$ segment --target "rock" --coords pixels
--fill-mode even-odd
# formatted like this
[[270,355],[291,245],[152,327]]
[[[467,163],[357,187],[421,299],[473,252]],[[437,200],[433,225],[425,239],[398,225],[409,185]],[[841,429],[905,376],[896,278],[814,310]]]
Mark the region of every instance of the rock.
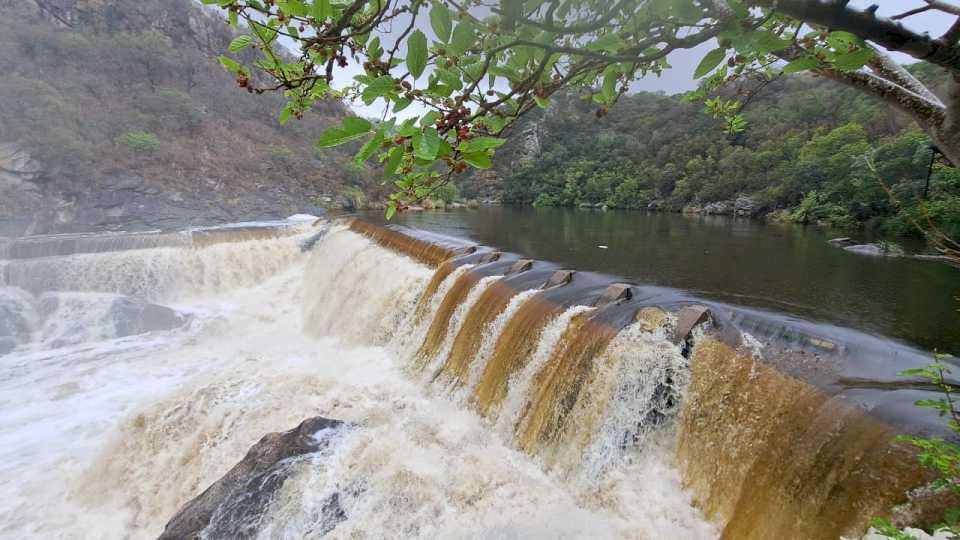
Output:
[[919,260],[923,260],[939,262],[947,264],[960,269],[960,260],[946,256],[940,255],[915,255],[912,257]]
[[733,203],[728,201],[719,201],[715,202],[709,203],[702,207],[702,213],[710,215],[729,215],[733,213],[734,209]]
[[144,184],[144,178],[138,175],[126,174],[119,174],[111,177],[106,180],[106,183],[116,190],[135,190],[141,188]]
[[752,216],[756,208],[756,203],[752,198],[745,196],[738,196],[733,204],[735,213],[738,216]]
[[566,285],[572,282],[576,271],[566,270],[559,270],[554,272],[542,288],[545,289]]
[[4,354],[16,347],[29,341],[37,320],[36,306],[34,297],[28,291],[15,287],[0,288],[0,341],[0,354]]
[[677,315],[677,321],[673,335],[673,342],[679,344],[686,343],[694,328],[698,325],[711,320],[711,314],[708,307],[697,305],[682,308]]
[[852,246],[857,243],[848,237],[839,237],[828,240],[828,243],[834,246],[839,247],[843,247]]
[[[299,457],[319,452],[334,444],[346,426],[343,422],[317,416],[304,421],[296,428],[285,432],[268,434],[250,449],[244,458],[222,477],[179,510],[167,524],[159,540],[177,540],[197,538],[234,539],[254,538],[258,534],[261,519],[268,509],[276,493],[283,485],[291,473],[291,465]],[[347,518],[335,493],[323,505],[319,535],[325,534]]]
[[633,295],[630,285],[621,283],[616,283],[608,286],[604,292],[597,300],[594,304],[595,307],[603,307],[610,304],[621,303],[619,302],[630,300]]
[[873,256],[883,256],[884,254],[880,247],[875,244],[864,244],[860,245],[849,245],[843,248],[844,250],[862,255]]
[[156,331],[172,330],[180,327],[187,321],[188,317],[168,307],[149,303],[119,295],[98,293],[49,292],[41,295],[38,304],[38,312],[43,323],[40,329],[40,338],[51,347],[60,347],[100,340],[131,336]]
[[11,186],[21,186],[26,189],[36,189],[36,186],[23,185],[28,182],[38,182],[44,172],[39,163],[33,160],[28,152],[15,143],[0,143],[0,187]]
[[533,265],[533,260],[529,259],[522,259],[517,261],[513,264],[507,274],[512,274],[521,273],[527,271],[531,269]]
[[185,316],[168,307],[134,300],[127,298],[121,298],[111,305],[111,313],[116,325],[116,337],[122,337],[156,331],[171,330],[182,326],[186,320]]

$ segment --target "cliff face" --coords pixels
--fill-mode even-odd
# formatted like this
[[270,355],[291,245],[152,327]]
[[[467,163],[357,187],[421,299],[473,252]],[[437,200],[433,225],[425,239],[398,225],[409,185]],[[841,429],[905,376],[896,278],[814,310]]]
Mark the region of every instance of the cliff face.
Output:
[[349,111],[339,101],[322,104],[304,120],[280,126],[276,119],[283,102],[278,96],[254,96],[241,91],[216,61],[234,36],[221,17],[187,0],[0,0],[0,102],[0,236],[60,232],[167,228],[269,217],[310,210],[334,202],[351,186],[367,189],[367,172],[350,167],[347,153],[318,152],[311,146],[321,132]]

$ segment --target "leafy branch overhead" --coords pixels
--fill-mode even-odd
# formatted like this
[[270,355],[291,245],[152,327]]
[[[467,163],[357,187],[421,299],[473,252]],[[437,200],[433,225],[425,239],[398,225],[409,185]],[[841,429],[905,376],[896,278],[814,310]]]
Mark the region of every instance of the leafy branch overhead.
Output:
[[[746,128],[741,112],[749,96],[730,99],[719,90],[734,80],[758,81],[758,87],[782,74],[809,72],[841,82],[884,100],[912,116],[954,163],[960,162],[960,123],[954,103],[944,103],[886,55],[883,48],[896,49],[944,68],[960,80],[960,23],[938,39],[914,32],[901,23],[919,11],[901,13],[897,21],[876,16],[875,9],[857,10],[838,0],[202,0],[225,9],[230,23],[249,32],[235,39],[222,63],[249,92],[283,91],[288,100],[279,121],[302,116],[318,99],[349,98],[383,106],[383,116],[376,123],[352,117],[322,135],[320,147],[363,141],[356,161],[375,159],[384,164],[385,179],[395,184],[388,215],[425,197],[468,168],[490,168],[493,155],[514,120],[534,107],[546,107],[555,92],[570,88],[596,105],[599,118],[640,78],[669,70],[668,58],[674,51],[713,44],[696,68],[695,77],[703,81],[691,97],[706,100],[708,112],[724,120],[727,132],[735,133]],[[351,65],[363,67],[350,83],[335,89],[335,74]],[[951,3],[930,1],[927,5],[957,19]],[[413,105],[424,115],[405,119],[401,113]]]

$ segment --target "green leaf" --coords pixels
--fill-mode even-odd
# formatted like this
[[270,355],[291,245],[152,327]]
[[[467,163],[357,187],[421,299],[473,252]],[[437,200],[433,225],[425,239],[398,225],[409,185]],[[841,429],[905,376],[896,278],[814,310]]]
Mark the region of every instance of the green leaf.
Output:
[[330,0],[314,0],[313,11],[312,16],[319,21],[323,21],[333,16],[333,12],[330,4]]
[[852,33],[844,31],[833,31],[827,36],[827,41],[833,48],[842,53],[847,51],[851,45],[862,46],[864,45],[864,41],[858,36]]
[[378,130],[367,142],[356,155],[354,158],[354,162],[358,165],[360,165],[367,161],[381,146],[384,140],[384,134],[382,130]]
[[394,175],[402,162],[404,151],[402,147],[396,146],[389,152],[386,163],[385,162],[383,173],[383,178],[388,179]]
[[278,119],[280,124],[285,125],[291,116],[292,112],[291,108],[288,106],[283,109],[280,114]]
[[816,68],[819,64],[819,62],[816,58],[810,57],[805,57],[796,59],[788,63],[783,69],[783,73],[788,74],[804,71]]
[[224,56],[220,56],[219,59],[220,63],[229,71],[235,73],[243,73],[244,69],[239,63],[229,58]]
[[231,28],[236,29],[238,25],[238,13],[235,11],[230,11],[228,14],[228,20]]
[[416,79],[420,77],[426,68],[427,60],[427,40],[425,35],[421,31],[417,30],[408,38],[407,45],[407,54],[406,63],[411,75]]
[[233,53],[236,53],[250,46],[253,42],[252,37],[248,35],[241,35],[232,40],[228,47],[228,50]]
[[396,101],[393,110],[394,113],[398,113],[402,111],[408,107],[412,102],[412,100],[405,98],[401,98]]
[[865,47],[852,52],[837,55],[833,61],[833,65],[838,69],[842,71],[854,71],[859,69],[868,63],[874,57],[874,51],[870,48]]
[[475,44],[475,28],[473,24],[470,20],[464,20],[454,28],[452,39],[450,46],[450,52],[454,55],[461,55],[470,49]]
[[440,148],[441,139],[436,129],[431,127],[424,130],[414,135],[413,140],[414,151],[417,158],[429,161],[435,160]]
[[432,127],[441,116],[439,112],[432,110],[426,113],[420,120],[420,125],[423,127]]
[[492,165],[492,161],[490,155],[485,151],[480,152],[476,152],[462,155],[463,161],[476,168],[481,169],[489,169]]
[[435,3],[432,8],[430,14],[430,20],[432,28],[439,40],[445,43],[449,41],[452,29],[452,19],[449,10],[441,3]]
[[276,4],[287,15],[295,17],[304,17],[309,14],[309,10],[302,0],[277,0]]
[[361,117],[355,116],[349,116],[343,119],[342,124],[344,129],[352,132],[369,131],[372,127],[371,122]]
[[365,105],[370,105],[377,99],[381,97],[387,96],[395,90],[396,84],[394,80],[388,76],[381,76],[374,80],[365,87],[361,96]]
[[602,88],[601,92],[606,103],[611,104],[616,98],[617,93],[616,86],[620,73],[615,65],[607,67],[604,73]]
[[397,203],[391,202],[388,206],[386,213],[386,220],[391,220],[395,213],[397,208],[395,204]]
[[326,130],[319,138],[317,145],[322,148],[335,147],[363,137],[370,131],[372,124],[367,120],[357,117],[348,117],[343,120],[341,127],[333,127]]
[[462,142],[458,148],[459,151],[464,154],[470,154],[497,148],[506,143],[506,139],[491,137],[478,137]]
[[721,48],[716,48],[705,55],[697,67],[694,74],[694,79],[698,79],[701,78],[714,69],[723,61],[726,55],[725,49]]

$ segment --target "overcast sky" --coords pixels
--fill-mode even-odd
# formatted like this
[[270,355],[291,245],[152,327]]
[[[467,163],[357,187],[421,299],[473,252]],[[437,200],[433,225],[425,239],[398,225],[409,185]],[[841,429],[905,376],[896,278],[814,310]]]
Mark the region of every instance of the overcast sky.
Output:
[[[696,87],[696,82],[692,76],[695,68],[704,54],[716,47],[716,42],[708,42],[695,49],[677,51],[667,59],[673,68],[665,71],[660,77],[650,76],[636,82],[631,88],[635,91],[661,91],[672,94],[688,91]],[[928,32],[934,36],[941,35],[949,26],[954,18],[939,12],[931,11],[911,17],[904,21],[906,26],[918,32]],[[853,0],[850,5],[859,8],[864,8],[872,4],[879,4],[878,14],[886,16],[895,15],[926,4],[923,0]],[[360,115],[371,117],[379,117],[383,111],[383,102],[378,102],[366,107],[361,101],[352,104],[353,109]],[[335,84],[338,88],[349,84],[354,76],[363,71],[357,66],[352,66],[347,69],[337,71]],[[402,116],[420,115],[424,112],[411,105]],[[902,63],[912,62],[913,58],[900,54],[894,54],[895,58]],[[427,18],[423,17],[421,22],[425,33],[432,35]],[[384,38],[384,42],[389,41],[389,31]],[[396,24],[396,28],[403,28],[402,24]]]

